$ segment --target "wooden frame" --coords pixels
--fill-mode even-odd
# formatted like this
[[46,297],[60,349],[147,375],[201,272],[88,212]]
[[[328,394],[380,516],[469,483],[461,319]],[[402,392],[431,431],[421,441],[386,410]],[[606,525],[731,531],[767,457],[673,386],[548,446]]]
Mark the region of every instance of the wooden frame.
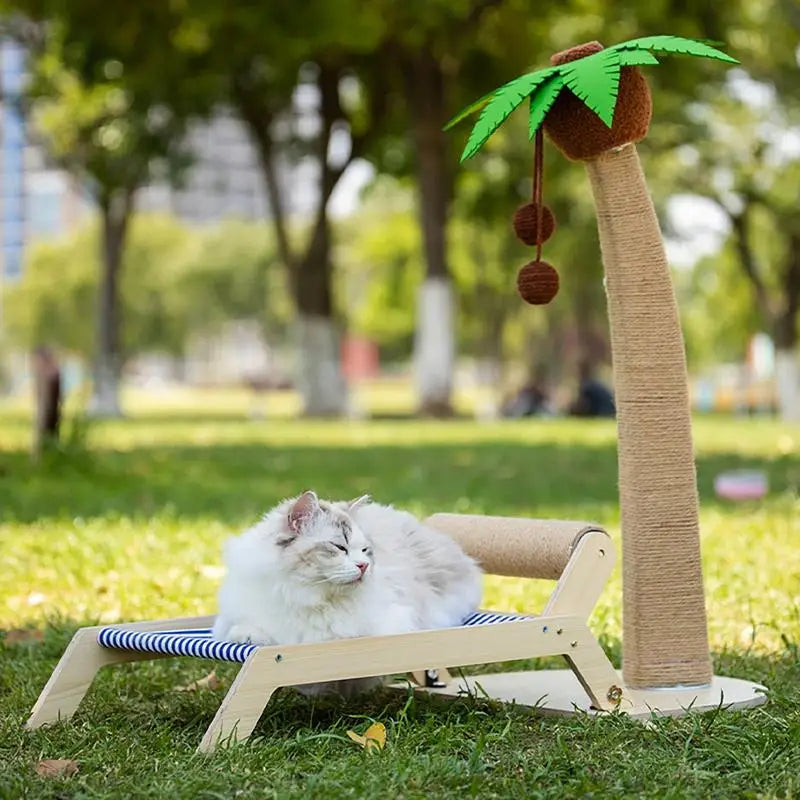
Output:
[[[258,648],[245,660],[199,745],[199,752],[211,752],[221,743],[244,740],[250,735],[275,689],[284,686],[406,672],[419,674],[432,665],[445,663],[451,667],[557,655],[564,655],[592,707],[605,711],[617,708],[624,697],[617,674],[586,622],[613,568],[616,554],[608,535],[598,529],[586,529],[577,541],[542,615],[521,621],[416,632],[391,636],[345,639],[313,644]],[[74,714],[101,666],[170,656],[105,648],[96,642],[100,626],[83,628],[76,632],[33,708],[26,726],[28,730],[69,718]],[[106,626],[135,631],[155,631],[211,627],[214,617],[205,616]]]

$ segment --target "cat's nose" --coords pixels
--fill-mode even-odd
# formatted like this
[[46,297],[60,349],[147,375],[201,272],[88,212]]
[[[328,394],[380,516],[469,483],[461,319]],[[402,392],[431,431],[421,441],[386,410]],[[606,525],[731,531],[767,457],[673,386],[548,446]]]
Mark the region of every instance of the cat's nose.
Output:
[[356,562],[356,566],[360,571],[362,576],[366,571],[369,565],[365,562]]

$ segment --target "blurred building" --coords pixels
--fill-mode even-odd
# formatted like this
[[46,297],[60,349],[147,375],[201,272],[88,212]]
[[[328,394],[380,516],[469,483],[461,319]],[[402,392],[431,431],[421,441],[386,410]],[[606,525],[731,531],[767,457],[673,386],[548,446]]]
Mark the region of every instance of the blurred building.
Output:
[[25,125],[20,102],[20,96],[25,74],[24,69],[24,50],[13,41],[1,41],[0,46],[0,134],[0,251],[2,258],[2,282],[17,280],[21,273],[25,234],[25,193],[24,164],[26,139]]
[[[0,246],[2,257],[0,277],[8,281],[18,279],[23,268],[25,246],[33,240],[63,233],[71,229],[94,209],[86,188],[78,185],[68,174],[49,163],[45,151],[28,132],[20,100],[26,76],[26,50],[12,39],[0,39]],[[226,219],[263,220],[269,218],[270,211],[258,154],[245,127],[236,116],[221,109],[209,120],[191,124],[187,137],[187,145],[192,161],[179,186],[157,181],[145,186],[136,194],[137,210],[168,213],[191,224],[204,225]],[[297,164],[279,159],[275,165],[286,214],[303,214],[312,211],[316,198],[317,175],[313,164],[301,159]],[[295,99],[295,114],[283,123],[312,127],[316,122],[316,98],[307,86]]]
[[[141,189],[137,196],[137,208],[143,211],[167,212],[189,223],[204,225],[226,219],[263,220],[269,218],[269,206],[258,154],[244,125],[232,113],[220,111],[209,120],[193,124],[188,131],[187,144],[193,161],[177,187],[164,183],[154,183]],[[303,188],[313,184],[313,175],[306,176],[307,169],[302,163],[295,167],[278,161],[276,168],[287,213],[301,213],[310,210],[315,194]]]
[[22,273],[26,246],[36,239],[50,237],[67,231],[87,213],[90,204],[68,174],[52,167],[42,149],[29,134],[21,101],[21,94],[25,79],[25,50],[13,40],[0,40],[0,259],[0,277],[4,284],[18,280]]
[[[95,212],[90,192],[65,171],[55,167],[27,123],[21,98],[26,78],[26,50],[15,41],[0,38],[0,299],[3,286],[20,279],[24,266],[26,248],[43,239],[69,232]],[[246,128],[233,113],[222,109],[210,119],[190,125],[186,143],[192,160],[177,187],[157,180],[137,191],[136,208],[140,211],[170,214],[194,226],[210,225],[225,219],[268,220],[270,208],[258,153]],[[285,372],[254,326],[238,320],[216,338],[194,342],[185,364],[174,365],[160,355],[139,359],[133,370],[145,380],[164,378],[168,374],[199,383],[236,382],[259,383],[267,373],[272,381]],[[274,163],[286,215],[306,215],[313,212],[317,197],[318,174],[313,160],[290,161],[287,157]],[[309,86],[295,98],[294,110],[280,125],[301,127],[307,135],[317,123],[317,99]],[[361,173],[348,191],[338,192],[332,209],[349,206],[366,177]],[[332,142],[332,153],[349,150],[349,137],[337,135]],[[0,300],[0,336],[2,332],[2,305]],[[22,372],[15,367],[9,371],[15,374]]]
[[235,218],[252,220],[265,218],[268,206],[256,153],[249,140],[247,132],[236,118],[226,113],[220,113],[209,122],[196,124],[190,128],[187,145],[192,155],[192,164],[178,188],[162,183],[155,183],[143,188],[137,195],[137,205],[140,210],[167,212],[190,223],[207,224],[226,218]]

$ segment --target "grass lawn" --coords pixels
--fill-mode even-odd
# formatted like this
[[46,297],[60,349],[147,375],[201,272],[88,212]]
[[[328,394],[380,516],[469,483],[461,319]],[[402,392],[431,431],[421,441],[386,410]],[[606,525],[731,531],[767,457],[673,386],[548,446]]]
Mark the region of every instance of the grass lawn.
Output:
[[[174,691],[209,671],[204,662],[178,659],[108,669],[98,680],[73,721],[29,734],[20,728],[74,629],[82,624],[213,612],[222,541],[281,498],[310,486],[324,496],[347,497],[367,492],[423,515],[437,510],[596,519],[619,537],[613,424],[556,420],[492,423],[399,421],[332,423],[298,421],[279,414],[249,421],[241,398],[221,411],[214,402],[150,403],[126,421],[96,424],[87,431],[87,449],[75,447],[34,468],[27,455],[28,420],[16,409],[0,410],[0,629],[15,632],[0,644],[0,797],[379,798],[512,797],[798,797],[800,789],[800,430],[769,421],[702,419],[696,425],[704,556],[711,639],[716,671],[761,682],[771,688],[769,704],[750,713],[724,713],[657,721],[649,729],[619,716],[554,720],[465,698],[452,704],[384,692],[358,702],[310,701],[285,690],[271,703],[250,742],[204,759],[193,752],[235,670],[221,666],[222,687],[191,693]],[[747,466],[766,470],[772,489],[766,501],[736,506],[716,500],[711,489],[717,471]],[[485,604],[508,610],[537,610],[551,587],[545,583],[488,578]],[[620,586],[617,574],[591,622],[616,664],[620,655]],[[371,720],[382,720],[389,733],[385,751],[367,755],[346,738],[347,729],[363,730]],[[39,778],[33,768],[41,758],[79,761],[78,773],[66,778]]]

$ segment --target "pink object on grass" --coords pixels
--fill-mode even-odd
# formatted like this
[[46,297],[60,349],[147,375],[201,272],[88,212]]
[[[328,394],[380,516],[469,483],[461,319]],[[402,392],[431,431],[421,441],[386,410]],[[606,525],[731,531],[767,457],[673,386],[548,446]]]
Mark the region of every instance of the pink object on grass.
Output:
[[736,471],[734,472],[722,473],[716,476],[714,483],[715,492],[720,497],[731,500],[746,500],[761,499],[768,492],[768,485],[765,473],[758,471]]

